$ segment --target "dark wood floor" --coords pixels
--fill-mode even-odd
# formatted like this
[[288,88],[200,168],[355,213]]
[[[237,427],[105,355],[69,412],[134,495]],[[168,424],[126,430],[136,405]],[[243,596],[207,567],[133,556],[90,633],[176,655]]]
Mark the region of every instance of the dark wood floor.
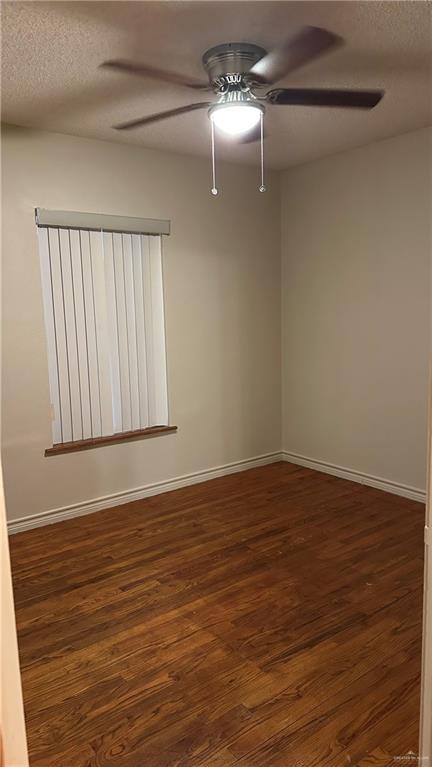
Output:
[[361,767],[394,764],[393,757],[417,750],[421,637],[423,506],[414,502],[288,464],[274,464],[11,537],[13,568],[31,767]]

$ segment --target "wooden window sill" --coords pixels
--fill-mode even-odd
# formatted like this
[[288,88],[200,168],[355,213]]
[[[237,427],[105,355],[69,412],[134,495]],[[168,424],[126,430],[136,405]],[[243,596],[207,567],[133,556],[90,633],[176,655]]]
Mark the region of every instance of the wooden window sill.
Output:
[[91,449],[98,447],[126,441],[130,441],[149,437],[153,437],[162,434],[177,432],[177,426],[154,426],[148,428],[118,433],[111,435],[83,440],[56,444],[45,450],[45,456],[48,456],[60,454]]

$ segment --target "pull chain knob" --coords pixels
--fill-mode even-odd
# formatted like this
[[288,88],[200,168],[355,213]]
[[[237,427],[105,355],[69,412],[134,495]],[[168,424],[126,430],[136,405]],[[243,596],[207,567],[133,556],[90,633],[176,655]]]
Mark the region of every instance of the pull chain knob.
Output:
[[212,164],[212,184],[211,193],[214,197],[218,194],[218,190],[216,184],[216,177],[215,154],[215,136],[214,125],[213,120],[210,120],[211,128],[211,142]]
[[259,192],[262,193],[266,191],[266,187],[264,181],[264,136],[263,123],[264,117],[263,112],[261,112],[260,119],[260,139],[261,161],[261,183],[259,187]]

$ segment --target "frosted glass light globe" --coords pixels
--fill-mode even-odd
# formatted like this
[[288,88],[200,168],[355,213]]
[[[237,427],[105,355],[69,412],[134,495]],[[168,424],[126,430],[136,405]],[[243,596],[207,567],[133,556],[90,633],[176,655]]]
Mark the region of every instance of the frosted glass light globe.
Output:
[[262,111],[259,107],[249,104],[240,104],[215,107],[210,113],[210,118],[216,127],[232,136],[246,132],[251,129],[259,123]]

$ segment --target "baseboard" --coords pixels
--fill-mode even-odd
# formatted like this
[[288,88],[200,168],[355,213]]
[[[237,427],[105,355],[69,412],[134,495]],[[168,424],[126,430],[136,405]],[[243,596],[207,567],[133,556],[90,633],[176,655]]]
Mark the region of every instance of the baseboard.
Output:
[[283,460],[288,462],[333,475],[337,477],[359,483],[413,500],[423,503],[426,503],[426,491],[413,487],[391,481],[385,479],[347,468],[286,451],[283,451]]
[[275,452],[231,463],[156,483],[150,484],[123,492],[104,496],[84,502],[51,510],[9,521],[7,531],[11,534],[84,515],[115,506],[123,504],[209,480],[219,477],[284,460],[281,452]]
[[92,499],[88,501],[47,511],[13,520],[8,522],[8,533],[12,534],[69,519],[130,502],[234,473],[270,464],[281,460],[309,468],[338,477],[366,485],[391,493],[424,503],[426,499],[426,492],[419,489],[390,481],[350,469],[286,451],[282,451],[242,460],[160,482],[147,485],[127,491]]

